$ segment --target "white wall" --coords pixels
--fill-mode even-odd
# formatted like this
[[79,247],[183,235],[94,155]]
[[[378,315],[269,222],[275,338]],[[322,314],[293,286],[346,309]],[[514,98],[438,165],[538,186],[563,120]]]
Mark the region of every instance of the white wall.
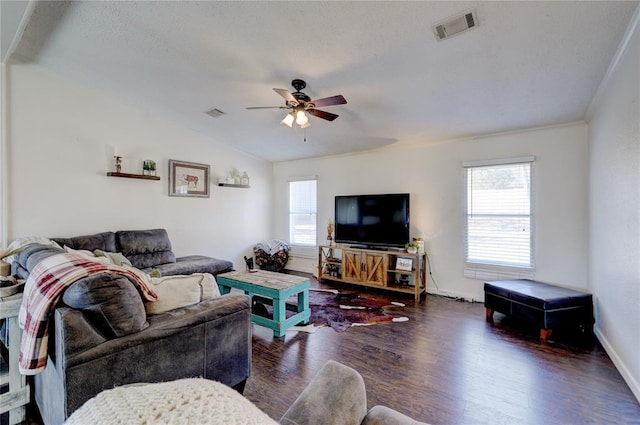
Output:
[[[576,123],[571,125],[538,129],[429,146],[416,147],[279,163],[274,165],[275,201],[274,209],[275,237],[287,238],[287,180],[299,176],[318,175],[318,241],[323,242],[326,237],[326,223],[333,215],[334,196],[348,194],[410,192],[411,196],[411,236],[424,236],[432,267],[433,275],[440,289],[447,294],[478,300],[483,300],[483,281],[464,278],[463,245],[463,161],[491,159],[535,155],[534,171],[536,228],[535,249],[537,267],[536,279],[586,289],[587,230],[588,226],[587,199],[588,136],[586,123]],[[309,269],[315,267],[317,260],[310,260]],[[429,292],[437,292],[430,281]]]
[[594,293],[597,319],[596,332],[603,345],[636,396],[640,401],[640,98],[640,6],[636,12],[624,41],[589,111],[589,137],[591,154],[590,167],[590,243],[588,277],[590,290]]
[[[8,67],[8,115],[9,187],[8,226],[9,240],[24,236],[74,236],[109,230],[167,228],[176,255],[202,254],[233,260],[237,268],[243,267],[242,256],[251,254],[253,243],[269,237],[272,164],[255,159],[202,136],[157,119],[151,114],[124,104],[106,95],[45,72],[33,66],[14,63]],[[209,164],[211,173],[210,198],[181,198],[168,196],[168,159],[173,159]],[[113,156],[116,146],[123,159],[123,172],[141,173],[142,159],[156,160],[161,181],[152,181],[107,177],[105,172],[114,171]],[[248,172],[251,179],[251,189],[217,187],[218,176],[224,176],[233,168]]]

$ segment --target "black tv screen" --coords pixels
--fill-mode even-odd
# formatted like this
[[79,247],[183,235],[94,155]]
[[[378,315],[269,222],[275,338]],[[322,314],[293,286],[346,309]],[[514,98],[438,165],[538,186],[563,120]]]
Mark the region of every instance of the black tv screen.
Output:
[[335,240],[339,243],[348,243],[376,247],[403,247],[409,240],[410,233],[409,218],[409,193],[399,194],[367,195],[335,196]]

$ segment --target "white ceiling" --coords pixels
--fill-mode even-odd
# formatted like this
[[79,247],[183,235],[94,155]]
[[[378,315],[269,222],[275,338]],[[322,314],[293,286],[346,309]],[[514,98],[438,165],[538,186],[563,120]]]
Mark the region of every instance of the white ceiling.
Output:
[[[385,2],[296,1],[292,2],[204,1],[150,2],[146,1],[70,2],[38,2],[12,59],[38,64],[43,68],[119,98],[157,116],[208,136],[213,141],[226,144],[273,162],[371,149],[391,144],[435,143],[464,137],[581,120],[613,56],[638,2],[634,1],[522,2],[397,1]],[[293,89],[290,84],[295,77],[307,80],[306,93],[314,99],[342,94],[349,104],[320,108],[341,116],[331,123],[313,116],[304,141],[304,130],[282,126],[283,110],[245,110],[247,106],[279,106],[285,103],[271,88]],[[432,24],[475,7],[480,26],[445,41],[435,41]],[[215,107],[226,113],[214,119],[204,113]]]

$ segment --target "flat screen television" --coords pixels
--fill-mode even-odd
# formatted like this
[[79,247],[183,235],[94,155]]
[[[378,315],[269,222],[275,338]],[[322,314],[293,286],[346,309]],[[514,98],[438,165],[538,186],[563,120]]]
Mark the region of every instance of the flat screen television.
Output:
[[410,231],[409,208],[409,193],[400,193],[397,194],[335,196],[335,239],[337,243],[355,244],[359,246],[374,247],[403,247],[409,240]]

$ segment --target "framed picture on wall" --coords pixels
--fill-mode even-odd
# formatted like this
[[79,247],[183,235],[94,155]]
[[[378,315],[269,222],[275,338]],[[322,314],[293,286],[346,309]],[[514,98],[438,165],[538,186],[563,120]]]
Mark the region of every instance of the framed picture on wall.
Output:
[[396,261],[396,269],[399,270],[408,271],[412,271],[412,267],[413,259],[409,258],[404,258],[398,257]]
[[209,165],[183,161],[173,160],[169,160],[169,196],[186,197],[209,197],[210,189]]

